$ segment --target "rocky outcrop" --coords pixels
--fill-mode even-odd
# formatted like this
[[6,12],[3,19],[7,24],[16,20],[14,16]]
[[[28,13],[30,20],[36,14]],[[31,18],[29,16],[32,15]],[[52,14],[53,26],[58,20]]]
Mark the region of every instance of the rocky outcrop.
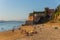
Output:
[[34,11],[34,12],[29,14],[28,19],[25,24],[30,25],[36,24],[40,24],[48,22],[52,20],[54,21],[52,22],[57,22],[59,20],[60,22],[60,15],[59,17],[60,13],[60,6],[59,6],[55,9],[56,10],[52,9],[47,8],[49,7],[45,8],[45,11],[38,11],[40,12]]
[[40,12],[36,12],[36,11],[32,13],[30,13],[30,14],[27,21],[26,20],[26,24],[37,24],[44,23],[50,20],[51,20],[51,18],[54,13],[54,9],[45,8],[45,11]]

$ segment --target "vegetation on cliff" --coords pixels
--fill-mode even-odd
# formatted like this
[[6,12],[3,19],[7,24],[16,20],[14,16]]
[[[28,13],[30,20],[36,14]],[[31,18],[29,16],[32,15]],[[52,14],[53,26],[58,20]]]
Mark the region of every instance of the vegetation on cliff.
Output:
[[55,23],[57,20],[58,22],[60,18],[58,18],[60,15],[60,4],[56,9],[54,15],[54,19]]
[[59,18],[60,14],[60,5],[55,9],[50,9],[47,7],[44,9],[46,10],[41,12],[40,10],[39,12],[35,11],[34,12],[29,14],[28,21],[27,19],[26,24],[36,24],[45,23],[50,21],[57,22],[59,19],[60,21],[60,16]]

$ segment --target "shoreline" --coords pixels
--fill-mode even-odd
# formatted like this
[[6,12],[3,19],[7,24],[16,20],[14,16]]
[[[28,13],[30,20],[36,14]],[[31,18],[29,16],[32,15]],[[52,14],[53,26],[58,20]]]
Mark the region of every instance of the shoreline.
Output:
[[[51,39],[51,38],[53,35],[53,38],[52,39],[55,39],[57,35],[57,38],[60,38],[59,36],[60,32],[59,33],[60,27],[60,23],[47,23],[43,24],[34,25],[31,27],[32,26],[23,26],[19,28],[21,28],[21,29],[19,29],[15,29],[14,32],[12,31],[0,32],[0,40],[16,40],[14,39],[18,40],[17,39],[21,40],[19,39],[23,40],[27,39],[26,40],[30,39],[33,40],[33,39],[37,40],[38,39],[39,40],[40,39],[44,40],[43,38],[45,38],[45,40],[46,40],[47,39]],[[33,36],[26,36],[26,34],[20,32],[22,31],[20,30],[23,29],[29,30],[32,29],[33,31],[32,27],[33,28],[35,27],[35,31],[37,31],[37,34],[33,34]],[[40,37],[35,37],[38,35]],[[55,29],[56,26],[58,29]],[[47,36],[50,36],[51,34],[52,36],[50,37]],[[42,34],[41,35],[41,33],[42,33]],[[47,35],[47,34],[48,34],[49,35]],[[32,39],[32,37],[33,37],[33,38]]]

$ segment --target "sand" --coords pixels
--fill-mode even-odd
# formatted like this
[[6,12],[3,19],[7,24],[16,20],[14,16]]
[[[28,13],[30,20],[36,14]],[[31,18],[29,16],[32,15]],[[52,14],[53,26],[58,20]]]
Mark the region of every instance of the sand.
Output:
[[[19,29],[15,29],[13,33],[10,29],[10,31],[0,32],[0,40],[60,40],[60,23],[44,23],[46,24],[41,24],[30,26],[22,26],[20,30]],[[26,29],[28,31],[29,29],[29,31],[33,30],[34,28],[34,31],[37,31],[37,34],[33,34],[32,36],[27,36],[23,33],[21,33],[22,28],[23,29]],[[31,29],[32,30],[30,30],[30,29]]]

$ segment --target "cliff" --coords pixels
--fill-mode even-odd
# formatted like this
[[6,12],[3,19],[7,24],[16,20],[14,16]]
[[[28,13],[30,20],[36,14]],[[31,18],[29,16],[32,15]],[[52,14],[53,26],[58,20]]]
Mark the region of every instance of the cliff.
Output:
[[29,25],[34,24],[40,24],[48,22],[52,20],[54,21],[52,22],[56,22],[60,20],[60,6],[59,6],[55,9],[53,9],[45,8],[45,11],[38,11],[40,12],[34,11],[32,14],[31,12],[29,16],[28,17],[28,21],[27,19],[26,24],[31,24]]

